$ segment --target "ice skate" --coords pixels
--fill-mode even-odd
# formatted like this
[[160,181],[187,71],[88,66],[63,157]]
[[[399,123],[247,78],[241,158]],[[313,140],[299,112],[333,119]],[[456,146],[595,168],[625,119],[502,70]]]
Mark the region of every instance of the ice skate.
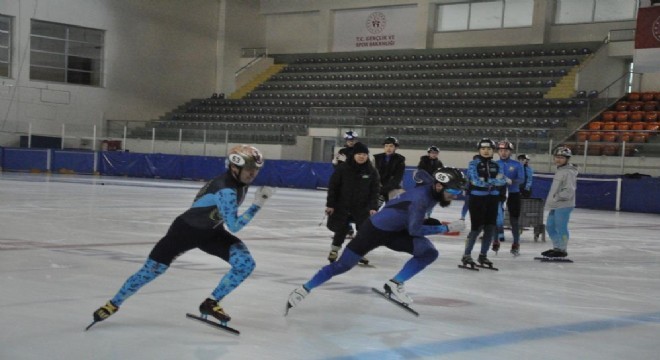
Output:
[[119,307],[115,305],[109,300],[105,305],[102,306],[93,313],[93,322],[84,329],[87,330],[97,323],[106,319],[113,314],[119,310]]
[[118,311],[119,307],[114,305],[111,301],[109,301],[104,305],[102,306],[94,312],[93,316],[95,322],[103,321],[113,314]]
[[225,313],[223,309],[215,299],[207,298],[204,302],[199,305],[199,310],[203,317],[210,315],[222,323],[225,323],[231,320],[231,317]]
[[497,254],[500,248],[500,242],[501,241],[497,240],[493,242],[492,247],[492,251],[496,252]]
[[383,287],[386,294],[391,295],[389,296],[405,305],[412,304],[413,300],[406,292],[404,287],[404,283],[399,283],[391,279],[385,283]]
[[362,265],[366,266],[369,265],[369,260],[365,257],[361,258],[358,262],[361,266]]
[[462,264],[461,266],[459,263],[458,267],[461,268],[479,271],[476,267],[477,265],[474,261],[470,255],[464,255],[461,260]]
[[293,291],[291,293],[289,296],[286,306],[285,312],[285,316],[287,315],[289,310],[294,307],[298,305],[309,293],[309,292],[305,287],[301,285],[301,286],[297,288]]
[[518,256],[520,255],[519,250],[520,246],[521,245],[513,243],[515,244],[512,244],[512,249],[511,247],[510,253],[514,256]]
[[487,257],[486,255],[482,254],[480,254],[477,260],[481,266],[492,266],[493,264]]
[[546,251],[541,254],[542,256],[550,258],[554,258],[559,257],[559,258],[568,256],[567,252],[558,248],[554,248],[550,250],[548,250]]
[[347,234],[346,237],[346,239],[351,240],[355,237],[355,229],[354,231],[352,227],[351,228]]
[[493,267],[493,263],[489,260],[485,254],[480,254],[477,260],[477,262],[480,264],[476,265],[481,268],[493,270],[500,270],[497,268]]
[[328,255],[327,260],[331,263],[335,262],[337,260],[338,256],[338,251],[336,250],[331,250]]

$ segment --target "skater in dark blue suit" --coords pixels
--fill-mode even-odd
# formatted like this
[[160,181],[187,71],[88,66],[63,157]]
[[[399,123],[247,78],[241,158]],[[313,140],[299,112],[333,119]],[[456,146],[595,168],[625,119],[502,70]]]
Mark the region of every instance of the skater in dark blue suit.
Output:
[[384,246],[395,251],[408,253],[414,255],[393,278],[384,284],[384,289],[387,294],[404,304],[409,304],[413,301],[404,289],[404,283],[438,258],[438,252],[427,236],[430,235],[464,230],[465,226],[464,221],[457,220],[445,226],[435,219],[425,219],[425,214],[438,203],[443,207],[448,206],[455,197],[463,191],[467,180],[460,170],[448,167],[436,170],[432,176],[423,170],[415,173],[416,187],[391,200],[377,213],[368,218],[362,225],[356,237],[348,245],[337,261],[324,267],[306,283],[296,289],[290,294],[287,304],[287,311],[298,304],[310,291],[337,275],[343,274],[351,269],[370,251],[380,246]]

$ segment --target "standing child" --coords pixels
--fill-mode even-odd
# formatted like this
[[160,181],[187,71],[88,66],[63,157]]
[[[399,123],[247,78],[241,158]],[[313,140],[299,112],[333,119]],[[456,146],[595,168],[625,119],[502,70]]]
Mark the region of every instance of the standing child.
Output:
[[545,208],[550,210],[546,223],[546,229],[553,243],[554,248],[541,253],[545,257],[549,257],[554,258],[567,256],[567,245],[569,238],[568,225],[571,213],[575,207],[576,201],[575,202],[577,183],[577,178],[578,172],[577,167],[569,162],[572,153],[570,149],[562,146],[557,148],[554,152],[554,162],[557,167],[545,204]]
[[525,154],[520,154],[517,158],[519,162],[523,165],[524,173],[524,177],[523,182],[519,186],[520,192],[522,198],[530,198],[532,193],[533,177],[534,173],[533,168],[529,165],[530,157]]

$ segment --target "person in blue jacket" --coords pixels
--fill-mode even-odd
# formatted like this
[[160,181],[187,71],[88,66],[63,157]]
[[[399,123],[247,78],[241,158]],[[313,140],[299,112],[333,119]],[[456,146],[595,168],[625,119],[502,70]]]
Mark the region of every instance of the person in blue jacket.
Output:
[[155,245],[141,269],[128,278],[113,298],[93,313],[94,322],[103,321],[116,312],[126,299],[133,295],[142,287],[164,273],[175,259],[186,251],[196,248],[227,261],[232,267],[220,280],[217,286],[199,308],[202,315],[210,315],[224,323],[231,319],[219,304],[221,300],[237,287],[251,274],[255,267],[255,262],[245,244],[237,237],[232,234],[237,232],[250,222],[275,191],[269,187],[261,187],[257,190],[252,204],[241,216],[237,212],[247,193],[249,184],[253,182],[264,164],[264,158],[259,150],[249,145],[238,145],[230,150],[227,157],[227,172],[207,182],[199,191],[190,208],[174,220],[165,236]]
[[482,243],[478,261],[482,266],[492,267],[492,262],[486,257],[491,241],[496,230],[496,224],[500,191],[500,187],[510,184],[511,180],[504,177],[501,167],[492,159],[496,145],[490,138],[483,138],[477,143],[478,157],[468,164],[467,175],[470,189],[469,204],[469,211],[471,222],[471,228],[466,243],[464,254],[461,260],[464,266],[474,267],[476,264],[471,256],[478,235],[483,231]]
[[522,199],[523,198],[530,198],[532,193],[533,179],[534,172],[533,168],[529,165],[530,157],[525,154],[519,154],[517,158],[523,167],[525,175],[523,181],[519,186]]
[[425,219],[426,212],[437,204],[443,207],[449,206],[452,200],[463,191],[466,181],[464,174],[456,168],[446,167],[436,170],[432,175],[424,171],[416,171],[415,176],[416,186],[390,201],[377,213],[368,218],[362,225],[355,238],[350,241],[337,261],[320,269],[309,281],[295,289],[289,296],[286,306],[286,312],[297,305],[314,289],[334,277],[350,270],[369,252],[378,247],[383,246],[398,252],[405,252],[413,256],[395,276],[384,284],[385,293],[405,304],[409,304],[414,300],[405,292],[404,283],[437,259],[438,251],[427,237],[429,235],[464,230],[465,222],[458,220],[446,225],[441,224],[437,219]]
[[504,205],[505,201],[511,226],[513,242],[510,253],[515,256],[519,256],[520,240],[520,233],[519,220],[521,209],[520,185],[524,180],[525,175],[523,165],[519,162],[511,158],[511,154],[514,149],[514,145],[510,142],[505,140],[499,142],[497,148],[498,154],[500,158],[497,162],[501,168],[505,177],[511,180],[511,183],[501,189],[500,198],[500,202],[498,206],[497,233],[493,241],[493,251],[499,252],[500,242],[504,240]]

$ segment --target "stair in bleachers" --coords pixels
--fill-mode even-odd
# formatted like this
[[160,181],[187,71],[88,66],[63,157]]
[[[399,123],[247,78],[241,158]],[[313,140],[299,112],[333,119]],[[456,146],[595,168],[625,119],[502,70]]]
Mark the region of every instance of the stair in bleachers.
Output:
[[240,99],[253,90],[258,86],[276,74],[284,69],[286,65],[282,64],[274,64],[253,79],[237,90],[228,97],[231,99]]

